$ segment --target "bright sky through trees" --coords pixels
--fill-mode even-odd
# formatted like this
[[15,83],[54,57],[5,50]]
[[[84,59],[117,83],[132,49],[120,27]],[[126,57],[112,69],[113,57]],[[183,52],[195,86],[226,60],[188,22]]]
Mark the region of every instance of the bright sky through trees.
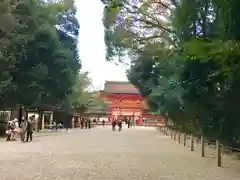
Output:
[[79,42],[79,51],[83,66],[83,69],[89,72],[93,82],[94,88],[102,88],[105,80],[127,80],[125,73],[125,68],[119,64],[118,66],[113,63],[107,62],[105,58],[105,53],[106,49],[104,41],[104,28],[102,24],[103,10],[103,6],[100,0],[77,0],[76,3],[78,11],[77,14],[80,23]]

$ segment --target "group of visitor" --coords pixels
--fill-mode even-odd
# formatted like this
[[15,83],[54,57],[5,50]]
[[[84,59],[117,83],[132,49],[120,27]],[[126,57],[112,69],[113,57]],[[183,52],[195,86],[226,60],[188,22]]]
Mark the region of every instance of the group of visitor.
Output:
[[121,131],[122,127],[122,120],[118,119],[120,120],[113,120],[112,123],[112,130],[115,131],[115,128],[117,124],[119,128],[119,131]]
[[15,141],[18,133],[19,133],[19,126],[17,118],[13,118],[15,119],[8,121],[6,128],[6,140],[8,141],[12,140]]
[[86,118],[82,118],[81,123],[80,121],[81,129],[85,129],[83,128],[87,129],[91,129],[91,121],[88,117],[88,119]]
[[32,141],[32,136],[34,128],[35,117],[34,116],[30,116],[28,120],[27,120],[23,118],[23,119],[20,125],[19,124],[17,118],[15,118],[12,120],[8,121],[6,128],[6,141],[16,141],[16,138],[19,137],[24,142]]
[[[122,125],[124,121],[120,119],[116,120],[113,120],[112,123],[112,130],[115,131],[115,127],[118,126],[118,130],[121,131],[122,129]],[[129,120],[125,122],[128,126],[129,129],[131,127],[131,123],[130,120]]]
[[125,121],[128,126],[128,128],[132,127],[133,125],[133,123],[131,119],[128,119]]
[[123,120],[120,119],[116,120],[116,119],[112,121],[112,130],[115,131],[115,129],[116,125],[117,125],[119,129],[117,130],[121,131],[122,129],[122,125],[124,121],[125,123],[127,124],[128,128],[132,127],[132,121],[130,119],[123,121]]

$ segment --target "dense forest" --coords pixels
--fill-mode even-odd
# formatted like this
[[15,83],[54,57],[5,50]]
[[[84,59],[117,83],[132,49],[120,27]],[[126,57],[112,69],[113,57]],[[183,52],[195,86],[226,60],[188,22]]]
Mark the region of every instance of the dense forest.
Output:
[[123,62],[127,55],[131,60],[131,67],[128,71],[128,77],[131,83],[135,85],[143,96],[147,98],[152,111],[165,115],[173,122],[175,127],[183,131],[199,135],[203,135],[207,138],[212,139],[219,139],[224,143],[230,144],[235,140],[240,141],[240,110],[238,109],[240,104],[240,41],[240,19],[238,7],[240,6],[239,0],[135,0],[104,0],[105,8],[103,21],[105,28],[105,40],[107,47],[107,59],[111,61],[118,61]]
[[[77,46],[78,44],[78,35],[80,26],[78,21],[75,16],[76,12],[76,8],[73,0],[50,0],[46,1],[40,0],[5,0],[0,2],[0,60],[0,106],[1,110],[12,108],[19,108],[19,121],[21,121],[23,108],[40,107],[45,107],[46,111],[50,107],[54,110],[60,110],[69,113],[79,112],[81,113],[98,102],[100,101],[87,89],[91,83],[88,73],[81,70],[81,60],[79,59]],[[2,115],[0,121],[5,120]]]

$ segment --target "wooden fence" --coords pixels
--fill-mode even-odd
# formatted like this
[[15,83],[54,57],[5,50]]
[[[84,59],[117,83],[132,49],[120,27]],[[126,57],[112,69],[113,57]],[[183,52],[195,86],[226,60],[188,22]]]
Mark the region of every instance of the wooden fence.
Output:
[[189,147],[190,151],[192,151],[196,150],[197,146],[200,147],[201,157],[205,157],[206,153],[206,149],[208,148],[212,150],[210,153],[208,150],[208,154],[209,153],[215,157],[217,166],[220,167],[222,166],[222,157],[223,153],[236,152],[237,152],[238,156],[239,159],[240,155],[240,149],[235,148],[231,147],[225,145],[220,143],[221,142],[217,140],[213,142],[212,142],[205,140],[203,136],[201,136],[201,138],[194,137],[193,135],[180,132],[160,124],[156,126],[156,129],[161,132],[165,135],[170,136],[170,138],[176,141],[180,144],[182,144],[187,147]]

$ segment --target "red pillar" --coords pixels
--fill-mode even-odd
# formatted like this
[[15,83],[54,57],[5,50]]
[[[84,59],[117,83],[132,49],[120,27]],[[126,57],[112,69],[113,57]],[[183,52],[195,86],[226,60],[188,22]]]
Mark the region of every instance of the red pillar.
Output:
[[142,126],[143,121],[141,116],[138,116],[138,126]]
[[112,112],[109,113],[109,118],[110,122],[112,122],[114,117],[113,116]]
[[112,108],[108,108],[108,118],[111,123],[113,120],[113,109]]
[[141,126],[142,126],[143,122],[142,113],[141,111],[140,114],[138,118],[138,125]]

